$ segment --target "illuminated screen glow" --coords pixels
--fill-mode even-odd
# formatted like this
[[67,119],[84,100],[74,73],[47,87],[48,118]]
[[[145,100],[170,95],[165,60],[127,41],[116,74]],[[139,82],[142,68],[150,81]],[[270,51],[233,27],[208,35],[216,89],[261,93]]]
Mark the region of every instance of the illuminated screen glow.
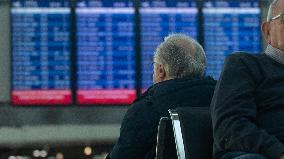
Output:
[[69,37],[70,27],[70,10],[68,0],[62,1],[53,0],[45,1],[21,0],[13,0],[11,13],[12,17],[12,78],[12,103],[15,105],[54,105],[59,104],[66,105],[72,103],[72,99],[70,73],[70,41]]
[[224,62],[225,58],[233,52],[239,51],[243,51],[248,52],[253,54],[260,53],[261,49],[260,24],[260,15],[259,0],[237,0],[239,1],[231,0],[205,0],[203,4],[203,8],[204,44],[204,48],[207,55],[208,63],[207,70],[207,74],[212,76],[216,79],[218,79],[220,75]]
[[77,77],[78,78],[77,85],[77,103],[80,104],[131,104],[136,97],[135,80],[135,61],[134,38],[134,13],[135,13],[132,1],[124,0],[115,1],[109,0],[97,0],[93,1],[81,0],[77,2],[76,14],[77,16],[77,64],[78,68]]

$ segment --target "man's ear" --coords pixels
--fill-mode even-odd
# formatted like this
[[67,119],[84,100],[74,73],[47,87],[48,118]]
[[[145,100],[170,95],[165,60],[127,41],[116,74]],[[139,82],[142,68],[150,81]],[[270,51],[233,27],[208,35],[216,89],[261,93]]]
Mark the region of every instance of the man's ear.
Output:
[[160,79],[165,79],[166,77],[166,72],[164,66],[161,64],[159,64],[158,71],[158,75]]
[[270,33],[270,23],[269,22],[265,22],[263,23],[262,24],[261,29],[264,36],[268,44],[271,44]]

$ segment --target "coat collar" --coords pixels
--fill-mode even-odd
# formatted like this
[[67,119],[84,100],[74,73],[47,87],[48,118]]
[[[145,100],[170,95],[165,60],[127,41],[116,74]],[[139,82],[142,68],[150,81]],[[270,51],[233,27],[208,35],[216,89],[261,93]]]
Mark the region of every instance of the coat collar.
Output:
[[268,45],[265,51],[265,54],[274,60],[281,64],[284,64],[284,52],[278,49],[273,47],[274,46]]

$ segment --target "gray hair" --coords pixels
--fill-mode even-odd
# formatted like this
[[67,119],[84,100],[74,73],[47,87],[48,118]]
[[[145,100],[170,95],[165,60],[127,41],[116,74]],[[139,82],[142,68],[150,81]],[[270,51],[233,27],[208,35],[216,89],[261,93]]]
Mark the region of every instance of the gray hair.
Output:
[[192,38],[182,34],[173,34],[166,37],[165,36],[164,42],[161,43],[157,48],[154,55],[154,60],[155,60],[163,65],[167,74],[169,78],[179,78],[191,75],[203,76],[205,71],[206,63],[207,63],[205,53],[201,45],[193,39]]
[[269,7],[267,18],[267,21],[271,21],[269,20],[275,16],[275,12],[276,6],[279,0],[273,0]]

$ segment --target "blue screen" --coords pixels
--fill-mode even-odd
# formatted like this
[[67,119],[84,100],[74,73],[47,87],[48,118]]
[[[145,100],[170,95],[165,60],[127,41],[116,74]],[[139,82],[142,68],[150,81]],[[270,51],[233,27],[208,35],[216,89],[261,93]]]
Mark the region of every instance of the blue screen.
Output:
[[77,97],[78,104],[130,104],[136,96],[135,81],[135,52],[134,47],[135,43],[134,36],[134,15],[135,11],[131,0],[94,0],[90,1],[86,0],[79,0],[77,3],[76,13],[77,17],[77,52],[78,80],[77,84],[78,88]]
[[153,57],[156,47],[163,41],[164,37],[172,33],[183,33],[197,39],[198,14],[197,1],[195,0],[141,0],[141,6],[140,10],[141,18],[141,39],[142,55],[141,59],[142,67],[142,89],[143,91],[152,85],[152,80],[153,68],[150,66],[153,61]]
[[70,34],[70,11],[68,1],[61,1],[59,2],[55,0],[44,1],[22,0],[13,0],[11,13],[12,15],[12,36],[13,76],[12,85],[13,89],[12,96],[12,102],[15,104],[21,104],[25,105],[34,104],[71,104],[72,101],[71,96],[70,71],[70,42],[69,38]]
[[[77,77],[77,98],[78,104],[130,104],[136,97],[135,68],[136,64],[135,39],[135,12],[133,0],[76,0],[76,35],[77,55],[76,59]],[[70,104],[72,100],[70,72],[71,68],[70,48],[71,12],[69,0],[12,0],[12,54],[13,60],[12,64],[13,76],[12,85],[13,89],[12,100],[14,104]],[[226,56],[236,51],[244,51],[255,54],[261,52],[260,17],[259,0],[203,0],[202,5],[203,44],[208,60],[206,74],[218,79]],[[142,91],[146,90],[152,83],[153,68],[151,64],[156,47],[161,43],[166,36],[172,33],[183,33],[197,39],[198,33],[198,5],[197,0],[140,0],[140,6],[139,10],[140,18],[141,35],[141,70]]]
[[223,65],[226,56],[227,56],[233,52],[238,51],[245,51],[251,53],[259,53],[261,50],[260,19],[260,15],[259,0],[228,0],[224,1],[220,0],[207,0],[203,2],[203,7],[204,47],[208,59],[207,74],[212,75],[215,79],[219,78]]

